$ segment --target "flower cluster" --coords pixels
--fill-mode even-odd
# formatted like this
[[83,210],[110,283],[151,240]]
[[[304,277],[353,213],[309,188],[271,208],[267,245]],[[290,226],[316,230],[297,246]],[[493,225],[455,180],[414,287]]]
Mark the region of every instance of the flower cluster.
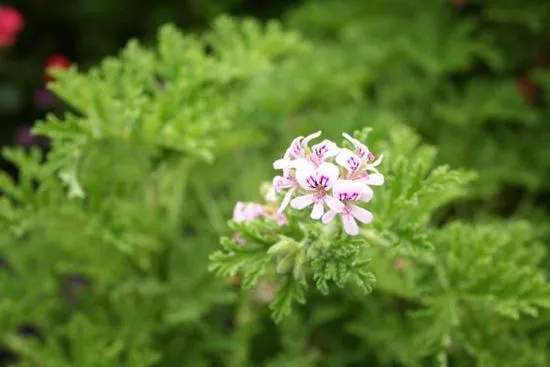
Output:
[[250,221],[261,218],[269,218],[275,221],[280,225],[284,225],[288,222],[286,216],[275,208],[269,205],[263,205],[258,203],[252,202],[238,202],[235,207],[233,213],[233,221],[238,222],[243,222]]
[[[274,221],[281,226],[286,225],[288,220],[284,213],[277,210],[276,201],[273,190],[270,190],[264,194],[264,199],[266,200],[266,204],[262,204],[254,202],[237,202],[234,208],[232,221],[237,222],[247,222],[262,218],[268,218]],[[238,233],[236,233],[232,236],[234,241],[241,244],[245,244],[245,241],[240,237]]]
[[321,130],[305,137],[301,136],[294,139],[282,158],[275,161],[273,167],[282,171],[282,175],[273,178],[273,188],[276,193],[286,191],[279,209],[280,214],[289,204],[292,208],[300,210],[313,205],[310,218],[327,223],[333,220],[337,215],[341,216],[344,229],[349,235],[356,235],[360,232],[356,220],[368,224],[374,219],[372,213],[358,205],[361,202],[369,202],[373,196],[373,192],[370,186],[383,185],[384,177],[376,168],[382,160],[382,156],[375,160],[375,157],[364,144],[344,132],[343,136],[353,145],[354,150],[340,147],[330,140],[325,140],[309,148],[309,142],[321,136]]
[[8,6],[2,6],[0,9],[0,47],[9,47],[14,44],[18,34],[22,30],[24,25],[24,21],[23,17],[18,10]]

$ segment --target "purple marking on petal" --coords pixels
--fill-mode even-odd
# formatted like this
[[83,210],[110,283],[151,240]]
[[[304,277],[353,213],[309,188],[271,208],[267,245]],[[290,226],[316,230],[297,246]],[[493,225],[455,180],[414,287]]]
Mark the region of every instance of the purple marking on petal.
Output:
[[359,192],[343,192],[338,195],[340,201],[351,200],[349,201],[354,201],[358,200],[359,196]]
[[319,183],[323,188],[327,188],[329,182],[329,178],[327,176],[321,175],[319,179]]
[[298,158],[302,157],[304,153],[304,149],[302,145],[302,143],[303,137],[298,137],[292,141],[290,148],[290,156],[294,158]]
[[354,172],[355,171],[357,170],[360,164],[360,162],[354,157],[349,157],[347,160],[348,166],[349,164],[350,171]]
[[319,183],[317,181],[315,177],[311,176],[309,176],[306,180],[306,182],[311,189],[315,189],[319,187]]
[[316,146],[315,153],[318,158],[322,158],[328,151],[328,147],[326,145],[322,145],[317,147]]
[[356,146],[357,155],[363,160],[369,159],[368,158],[368,154],[369,152],[362,147],[360,146]]

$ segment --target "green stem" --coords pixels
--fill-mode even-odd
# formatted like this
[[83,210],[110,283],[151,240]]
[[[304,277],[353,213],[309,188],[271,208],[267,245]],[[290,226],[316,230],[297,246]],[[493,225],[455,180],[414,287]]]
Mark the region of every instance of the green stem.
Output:
[[449,335],[447,335],[442,339],[441,344],[441,348],[436,356],[436,362],[438,367],[448,367],[448,358],[447,351],[451,343],[451,340]]
[[170,243],[178,240],[180,233],[180,224],[183,204],[187,189],[189,172],[193,165],[193,160],[183,157],[170,162],[166,162],[163,172],[157,183],[156,197],[165,199],[157,202],[158,208],[158,217],[165,223],[159,223],[160,234],[160,240],[165,244],[158,254],[157,263],[157,271],[159,279],[165,282],[168,278],[169,262],[172,247]]
[[252,303],[250,291],[246,290],[242,290],[238,306],[235,317],[235,329],[234,338],[237,339],[235,345],[239,346],[233,348],[228,365],[230,367],[240,367],[245,366],[248,358],[249,350],[249,340],[254,331],[252,325],[255,320],[254,314],[252,310]]
[[448,367],[448,362],[447,355],[446,351],[443,350],[439,352],[436,357],[436,362],[438,367]]
[[202,207],[205,212],[210,224],[215,231],[219,233],[223,233],[226,223],[222,214],[222,211],[219,206],[211,195],[207,191],[204,186],[197,182],[194,182],[194,189],[196,193],[198,199]]

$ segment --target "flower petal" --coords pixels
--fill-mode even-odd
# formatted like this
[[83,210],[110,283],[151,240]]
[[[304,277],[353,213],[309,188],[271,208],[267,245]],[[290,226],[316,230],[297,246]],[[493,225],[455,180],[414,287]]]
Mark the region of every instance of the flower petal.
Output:
[[373,221],[373,217],[372,213],[365,209],[355,205],[351,205],[351,214],[358,220],[363,223],[367,224]]
[[304,149],[302,144],[303,136],[299,136],[293,140],[289,148],[288,149],[288,154],[290,158],[302,158],[304,155]]
[[317,220],[321,218],[323,216],[324,212],[324,206],[322,202],[319,202],[314,204],[313,209],[311,213],[311,218]]
[[315,139],[321,135],[322,133],[322,131],[320,130],[307,136],[301,141],[301,144],[304,149],[306,148],[311,140]]
[[362,162],[364,162],[368,161],[371,156],[368,147],[362,143],[358,140],[352,137],[348,134],[346,133],[342,133],[343,137],[349,141],[354,145],[355,151],[355,152]]
[[337,212],[341,212],[344,208],[345,206],[341,201],[331,196],[327,195],[324,197],[324,201],[330,209]]
[[317,181],[315,168],[308,162],[304,160],[296,161],[294,166],[296,169],[295,173],[298,184],[302,187],[308,190],[314,190],[319,186]]
[[349,172],[347,173],[351,175],[356,172],[359,168],[361,164],[361,160],[355,153],[348,149],[345,148],[340,150],[339,154],[335,158],[336,163],[345,168]]
[[374,193],[372,189],[369,186],[363,185],[362,190],[362,192],[360,200],[367,202],[369,202],[373,197]]
[[333,220],[337,213],[337,212],[333,210],[329,210],[323,215],[321,219],[324,224],[328,223]]
[[354,218],[351,214],[344,214],[340,217],[342,217],[342,221],[345,232],[353,236],[358,234],[359,233],[359,229],[357,224]]
[[256,219],[264,215],[265,211],[264,207],[260,204],[256,203],[248,203],[245,207],[244,213],[245,217],[245,220],[249,221],[252,220]]
[[285,195],[277,212],[281,214],[288,205],[293,195],[296,190],[297,189],[293,188],[289,190]]
[[277,159],[277,160],[273,162],[273,168],[276,169],[283,169],[289,165],[290,161],[286,159],[282,158],[281,159]]
[[297,183],[292,179],[286,178],[282,176],[276,176],[273,178],[272,185],[275,192],[279,192],[284,189],[297,187]]
[[338,167],[334,164],[325,162],[318,167],[316,171],[316,179],[320,187],[326,189],[330,189],[334,184],[338,178],[340,172]]
[[291,168],[293,168],[293,161],[287,158],[277,159],[273,164],[273,168],[279,170],[283,170],[283,175],[284,177],[288,177],[290,173]]
[[378,186],[383,185],[384,183],[384,176],[381,174],[379,173],[369,174],[368,176],[364,181],[367,185]]
[[351,180],[337,180],[333,188],[333,194],[335,198],[341,201],[347,200],[354,201],[360,200],[363,194],[364,190],[364,186],[359,183],[359,182]]
[[339,153],[340,149],[335,143],[329,140],[325,140],[320,143],[313,146],[312,149],[314,155],[319,163],[324,162],[328,158],[335,156]]
[[237,202],[234,208],[233,213],[233,221],[238,222],[240,222],[244,221],[244,203],[242,202]]
[[306,195],[298,196],[290,201],[290,206],[295,209],[302,209],[310,205],[314,202],[314,194],[308,194]]
[[242,222],[251,221],[256,219],[264,215],[265,215],[265,211],[264,207],[260,204],[256,203],[249,203],[237,202],[234,209],[233,214],[233,220],[236,222]]
[[372,163],[367,165],[367,168],[374,168],[376,167],[382,162],[383,158],[383,154],[382,154]]

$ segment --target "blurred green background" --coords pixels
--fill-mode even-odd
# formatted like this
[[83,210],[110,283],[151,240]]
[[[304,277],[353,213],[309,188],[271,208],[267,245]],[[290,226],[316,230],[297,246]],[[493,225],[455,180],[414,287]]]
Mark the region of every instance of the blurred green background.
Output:
[[[479,175],[465,202],[457,202],[435,214],[436,219],[525,218],[534,226],[534,237],[547,241],[550,237],[550,2],[538,0],[293,0],[277,1],[231,0],[143,1],[131,0],[90,0],[68,1],[28,0],[1,3],[19,10],[25,23],[14,44],[0,49],[0,145],[39,145],[47,149],[47,141],[29,138],[26,128],[49,112],[61,113],[67,108],[45,91],[46,69],[53,56],[85,70],[119,51],[132,37],[153,44],[159,26],[170,21],[187,32],[202,32],[218,14],[247,15],[263,20],[278,18],[287,30],[296,30],[314,47],[296,56],[263,78],[254,79],[241,100],[249,103],[236,112],[243,131],[249,129],[268,139],[242,143],[241,151],[223,156],[214,168],[202,167],[196,171],[209,185],[199,186],[220,207],[212,222],[196,220],[196,213],[204,214],[200,195],[185,203],[184,232],[201,252],[195,260],[184,250],[174,262],[191,263],[206,272],[206,257],[214,247],[235,200],[256,200],[259,180],[268,180],[272,173],[269,160],[282,151],[291,137],[322,128],[329,139],[368,125],[383,133],[402,123],[418,133],[423,143],[431,144],[438,150],[437,163],[478,171]],[[395,316],[386,310],[384,289],[377,301],[356,306],[339,293],[335,300],[337,310],[345,303],[353,310],[380,320],[380,330],[389,330],[390,336],[363,334],[371,353],[365,360],[382,360],[379,365],[406,365],[399,350],[391,345],[401,332],[399,323],[393,323],[407,306],[398,296]],[[109,146],[112,156],[103,156],[104,145],[91,152],[88,184],[111,190],[110,181],[95,176],[96,165],[115,181],[141,183],[141,177],[129,177],[106,159],[119,154],[132,163],[133,153],[121,154],[127,147]],[[324,337],[336,342],[342,356],[350,355],[338,320],[322,328]],[[523,360],[525,366],[544,366],[550,338],[532,341],[540,348],[540,363]],[[492,319],[486,318],[478,329],[506,336],[513,335],[527,344],[527,338],[512,328],[503,333],[488,326]],[[193,342],[210,339],[210,331],[201,327],[200,338],[184,329],[189,354],[195,350]],[[263,346],[275,350],[271,321],[265,321]],[[141,207],[120,226],[132,228],[143,219]],[[69,237],[60,231],[71,256],[78,254]],[[231,166],[237,158],[251,164],[241,176],[242,167]],[[499,357],[505,343],[499,343],[488,355]],[[180,345],[173,339],[174,360],[179,361]],[[525,348],[510,337],[510,343],[526,354],[532,344]],[[205,349],[214,354],[224,348],[205,344]],[[16,174],[14,167],[1,160],[1,168]],[[79,241],[80,227],[66,230]],[[40,226],[31,241],[41,242]],[[57,208],[51,207],[44,217],[50,219]],[[549,324],[542,321],[539,329],[543,335]],[[547,259],[542,262],[542,271],[548,274]],[[56,249],[58,238],[52,235],[51,246]],[[462,359],[463,366],[473,365],[470,359]],[[34,258],[31,250],[21,258]],[[212,332],[225,342],[225,334]],[[185,289],[194,297],[196,288]],[[120,279],[113,269],[114,284]],[[109,207],[107,214],[119,219]],[[139,165],[135,172],[147,171]],[[125,214],[126,206],[116,207]],[[98,304],[90,302],[92,312]],[[216,317],[213,324],[222,328]],[[102,200],[100,189],[95,198]],[[172,268],[183,271],[178,263]],[[33,288],[28,294],[41,293]],[[185,301],[194,300],[185,293]],[[199,284],[196,289],[209,289]]]
[[[52,103],[52,97],[44,92],[45,82],[45,72],[50,56],[61,56],[85,70],[99,62],[104,56],[116,54],[130,39],[135,38],[147,42],[153,39],[160,25],[169,22],[176,24],[183,30],[203,30],[215,16],[227,12],[237,15],[249,15],[265,19],[279,16],[286,10],[300,2],[296,0],[283,0],[267,2],[261,2],[250,0],[198,0],[145,2],[136,0],[80,0],[76,1],[62,0],[49,1],[45,0],[17,1],[1,2],[0,6],[12,7],[20,12],[24,20],[24,26],[12,46],[0,48],[0,145],[9,145],[25,142],[25,128],[44,116],[46,111],[60,111],[64,108],[58,103]],[[6,163],[2,161],[2,167],[7,168]]]

